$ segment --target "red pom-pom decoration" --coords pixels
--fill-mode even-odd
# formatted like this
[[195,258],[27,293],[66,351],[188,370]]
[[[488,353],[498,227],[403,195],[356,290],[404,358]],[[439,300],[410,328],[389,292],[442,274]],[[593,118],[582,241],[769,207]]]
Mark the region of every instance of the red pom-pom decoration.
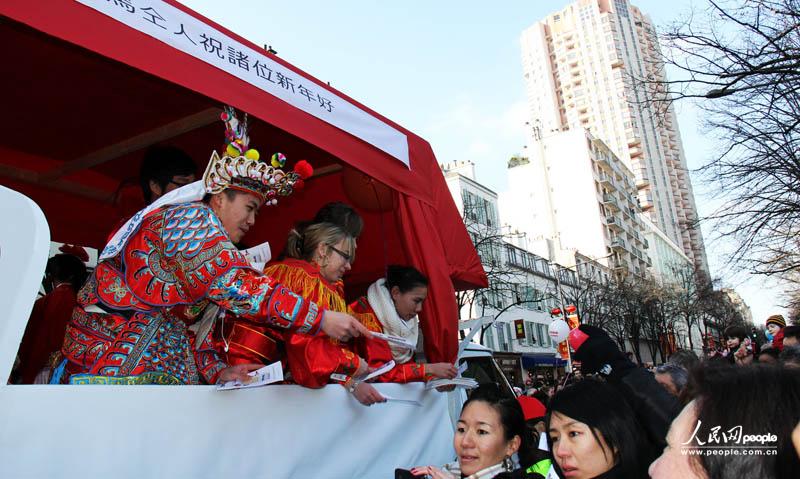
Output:
[[299,179],[294,183],[293,188],[296,191],[300,191],[304,188],[305,184],[303,180],[301,179]]
[[304,160],[300,160],[294,167],[294,171],[303,179],[307,179],[313,175],[313,168],[308,162]]
[[89,258],[88,254],[85,249],[81,247],[76,245],[64,244],[59,249],[61,253],[72,255],[84,262],[88,262]]

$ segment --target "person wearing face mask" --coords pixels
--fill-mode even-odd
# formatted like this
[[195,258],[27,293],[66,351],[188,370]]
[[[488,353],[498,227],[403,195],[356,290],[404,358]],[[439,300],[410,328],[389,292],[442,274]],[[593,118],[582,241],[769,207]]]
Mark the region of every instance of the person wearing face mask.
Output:
[[[754,365],[743,368],[732,368],[710,363],[693,371],[689,386],[690,401],[672,423],[667,436],[667,446],[649,468],[650,477],[654,479],[731,479],[748,478],[771,479],[796,479],[800,470],[800,458],[791,438],[800,420],[800,371],[766,365]],[[724,434],[738,431],[738,435],[725,439]],[[743,439],[748,436],[757,440]]]
[[[458,458],[456,462],[447,464],[442,467],[428,466],[411,468],[410,472],[413,476],[434,479],[516,479],[542,477],[538,474],[529,474],[524,471],[535,461],[534,448],[527,433],[522,409],[516,399],[502,398],[495,388],[482,386],[473,391],[468,400],[464,403],[454,436],[453,445]],[[518,455],[520,467],[516,469],[512,457]]]
[[[366,295],[353,302],[350,307],[360,321],[371,331],[401,337],[413,344],[417,344],[419,327],[417,316],[428,293],[428,279],[415,268],[408,266],[390,265],[387,269],[386,278],[381,278],[370,286]],[[370,366],[376,367],[393,359],[396,365],[393,369],[378,377],[376,381],[403,383],[441,378],[453,379],[458,372],[452,363],[427,363],[419,364],[413,361],[413,350],[389,344],[380,339],[364,340],[355,340],[355,349],[369,362]]]
[[232,108],[227,108],[221,117],[226,127],[226,147],[223,156],[213,152],[202,180],[179,188],[163,196],[135,215],[115,233],[100,255],[96,269],[78,294],[78,301],[68,325],[62,348],[70,384],[197,384],[248,378],[247,373],[261,365],[243,364],[229,367],[213,346],[209,328],[202,331],[189,328],[215,317],[222,310],[283,331],[287,335],[315,335],[321,332],[337,338],[371,334],[351,316],[326,309],[290,291],[271,278],[252,269],[250,260],[234,246],[254,224],[257,211],[265,204],[276,205],[278,196],[287,196],[312,174],[311,166],[299,161],[293,171],[283,171],[259,161],[258,152],[248,148],[247,121],[239,122]]
[[655,450],[646,439],[644,431],[626,398],[611,385],[599,379],[588,378],[579,381],[561,390],[553,397],[545,421],[548,443],[559,477],[572,479],[611,478],[627,479],[646,478],[648,465],[655,457]]

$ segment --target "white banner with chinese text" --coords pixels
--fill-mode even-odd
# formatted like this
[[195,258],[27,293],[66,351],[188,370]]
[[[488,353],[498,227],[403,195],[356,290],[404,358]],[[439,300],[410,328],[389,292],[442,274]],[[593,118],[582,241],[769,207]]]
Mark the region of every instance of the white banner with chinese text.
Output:
[[159,0],[75,0],[120,22],[222,70],[288,103],[293,106],[345,131],[380,149],[410,167],[406,135],[303,76],[281,65],[265,55],[235,40],[188,14]]

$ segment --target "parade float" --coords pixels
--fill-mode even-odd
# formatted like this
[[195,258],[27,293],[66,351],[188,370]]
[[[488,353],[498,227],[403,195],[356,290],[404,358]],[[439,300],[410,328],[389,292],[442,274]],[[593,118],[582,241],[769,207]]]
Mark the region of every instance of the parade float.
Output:
[[[274,252],[283,248],[289,228],[332,200],[352,203],[365,220],[356,263],[346,279],[348,297],[356,297],[391,264],[412,264],[427,273],[432,285],[421,316],[425,355],[429,361],[456,361],[458,353],[458,328],[454,291],[486,286],[486,277],[429,144],[422,138],[232,32],[173,1],[49,0],[11,0],[0,4],[0,39],[6,47],[1,85],[4,103],[0,147],[0,303],[0,376],[8,378],[40,282],[51,241],[101,248],[116,225],[138,208],[126,181],[135,178],[145,149],[153,145],[172,144],[187,151],[203,169],[211,151],[219,147],[219,119],[222,105],[230,105],[250,115],[251,132],[263,154],[312,161],[316,171],[304,190],[275,207],[266,206],[243,242],[249,246],[269,241]],[[387,396],[419,403],[393,401],[366,409],[336,384],[314,391],[289,384],[223,392],[213,386],[122,386],[0,385],[0,477],[390,477],[394,468],[452,461],[452,419],[464,392],[438,393],[418,384],[376,386]]]

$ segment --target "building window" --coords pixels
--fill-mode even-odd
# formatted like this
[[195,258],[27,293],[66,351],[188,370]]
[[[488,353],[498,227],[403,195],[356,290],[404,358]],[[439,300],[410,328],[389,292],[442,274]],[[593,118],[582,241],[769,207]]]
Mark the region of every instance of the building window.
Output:
[[510,349],[507,337],[506,338],[505,324],[501,323],[497,326],[498,334],[498,349],[501,351],[510,351]]
[[538,323],[537,322],[536,326],[538,337],[539,346],[547,348],[550,347],[550,338],[547,329],[546,325]]
[[524,324],[526,335],[526,340],[528,345],[532,346],[537,343],[534,329],[535,327],[535,323],[529,321],[525,321]]

